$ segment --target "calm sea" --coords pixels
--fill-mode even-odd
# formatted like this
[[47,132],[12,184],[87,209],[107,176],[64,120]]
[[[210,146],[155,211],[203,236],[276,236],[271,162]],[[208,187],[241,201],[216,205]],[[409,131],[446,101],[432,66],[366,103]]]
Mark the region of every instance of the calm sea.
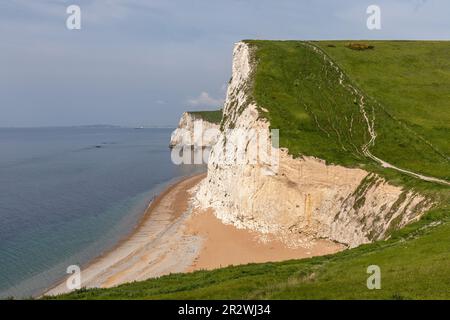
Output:
[[37,294],[65,275],[67,266],[75,264],[82,265],[111,247],[133,229],[151,199],[169,183],[181,177],[204,171],[205,167],[192,165],[178,166],[172,164],[168,147],[171,129],[86,128],[0,129],[0,298],[12,296],[22,298]]

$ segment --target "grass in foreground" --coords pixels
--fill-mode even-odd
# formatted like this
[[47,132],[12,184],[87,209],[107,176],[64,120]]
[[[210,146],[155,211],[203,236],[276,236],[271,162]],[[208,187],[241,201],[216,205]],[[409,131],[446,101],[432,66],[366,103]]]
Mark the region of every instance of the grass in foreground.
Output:
[[[176,274],[145,281],[132,283],[109,289],[83,289],[73,293],[56,297],[56,299],[450,299],[450,212],[446,210],[437,210],[430,213],[422,220],[394,234],[390,240],[377,242],[333,255],[300,260],[294,260],[276,263],[254,264],[225,268],[212,271],[200,271],[189,274]],[[366,281],[369,276],[366,272],[368,265],[378,265],[381,269],[381,290],[367,290]]]

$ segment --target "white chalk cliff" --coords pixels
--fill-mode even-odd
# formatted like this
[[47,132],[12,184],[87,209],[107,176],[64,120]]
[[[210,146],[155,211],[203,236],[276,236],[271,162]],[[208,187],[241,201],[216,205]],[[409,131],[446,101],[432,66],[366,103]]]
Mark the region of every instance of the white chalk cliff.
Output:
[[179,122],[178,126],[171,135],[170,147],[178,146],[183,147],[183,146],[202,147],[210,147],[216,143],[220,130],[219,131],[220,125],[207,121],[192,113],[188,112],[184,112]]
[[[207,177],[200,184],[195,195],[196,204],[203,208],[213,208],[217,216],[225,223],[274,235],[291,245],[301,245],[306,246],[316,239],[325,238],[353,247],[376,240],[386,238],[390,230],[399,228],[419,218],[432,204],[430,200],[417,193],[390,184],[375,174],[359,169],[327,164],[323,160],[312,157],[293,158],[286,150],[281,149],[279,155],[279,166],[276,171],[267,163],[253,163],[251,160],[257,157],[249,147],[250,139],[243,140],[244,149],[240,145],[233,145],[233,134],[240,134],[256,129],[265,131],[270,140],[269,122],[260,116],[261,109],[248,96],[249,84],[254,66],[251,57],[251,50],[246,43],[240,42],[234,47],[232,75],[224,105],[222,130],[213,147],[209,159]],[[190,128],[192,121],[186,113],[180,122],[183,128]],[[246,163],[236,163],[229,157],[235,157],[240,151],[245,150],[243,156]],[[179,138],[175,132],[171,143],[176,143]],[[230,148],[224,147],[231,144],[236,152],[229,153]],[[233,129],[231,133],[226,129]]]

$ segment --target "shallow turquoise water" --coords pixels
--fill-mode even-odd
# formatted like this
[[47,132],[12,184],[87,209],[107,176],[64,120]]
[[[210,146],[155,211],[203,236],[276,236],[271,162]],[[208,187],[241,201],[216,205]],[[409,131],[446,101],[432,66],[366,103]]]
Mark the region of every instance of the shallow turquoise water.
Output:
[[0,129],[0,297],[14,296],[19,298],[37,294],[65,275],[67,266],[74,264],[81,265],[111,247],[134,227],[151,199],[172,180],[205,170],[203,166],[175,166],[171,161],[168,145],[171,129],[83,128],[40,128],[36,129]]

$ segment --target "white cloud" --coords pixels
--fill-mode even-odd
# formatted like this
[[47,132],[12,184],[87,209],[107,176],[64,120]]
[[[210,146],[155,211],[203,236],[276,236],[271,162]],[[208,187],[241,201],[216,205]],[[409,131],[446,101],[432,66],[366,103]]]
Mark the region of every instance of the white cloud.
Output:
[[223,100],[221,99],[216,99],[212,97],[206,92],[201,92],[201,94],[196,98],[188,100],[188,102],[189,106],[196,107],[216,107],[220,106],[223,102]]

